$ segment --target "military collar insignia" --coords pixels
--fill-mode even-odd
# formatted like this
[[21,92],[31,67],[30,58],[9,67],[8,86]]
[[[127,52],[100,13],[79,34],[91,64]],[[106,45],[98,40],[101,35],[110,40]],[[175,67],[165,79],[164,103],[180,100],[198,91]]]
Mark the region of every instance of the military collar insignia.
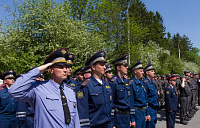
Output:
[[106,86],[106,89],[110,89],[110,86]]

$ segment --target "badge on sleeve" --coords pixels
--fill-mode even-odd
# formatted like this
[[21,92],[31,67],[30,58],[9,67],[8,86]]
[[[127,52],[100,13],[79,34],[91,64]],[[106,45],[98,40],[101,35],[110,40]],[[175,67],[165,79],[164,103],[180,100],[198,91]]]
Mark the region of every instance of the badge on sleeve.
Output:
[[78,98],[82,98],[83,96],[83,92],[79,91],[78,94]]

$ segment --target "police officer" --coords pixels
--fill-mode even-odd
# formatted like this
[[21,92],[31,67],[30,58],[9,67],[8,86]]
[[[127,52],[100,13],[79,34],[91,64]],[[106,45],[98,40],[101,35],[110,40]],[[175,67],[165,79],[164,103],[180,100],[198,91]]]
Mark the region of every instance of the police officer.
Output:
[[[43,65],[35,68],[31,70],[27,73],[18,78],[11,88],[9,90],[10,95],[15,98],[29,103],[34,108],[35,112],[34,123],[34,127],[44,128],[45,127],[52,128],[52,127],[75,128],[79,128],[80,126],[78,114],[77,110],[76,99],[73,90],[67,85],[63,82],[67,77],[68,72],[67,67],[67,59],[68,53],[66,49],[62,48],[50,54],[45,61]],[[47,69],[48,68],[51,78],[47,81],[35,81],[36,78]]]
[[16,128],[17,126],[16,109],[18,104],[17,100],[14,99],[9,95],[8,90],[13,84],[15,82],[15,78],[16,74],[14,71],[8,71],[3,74],[3,76],[4,84],[0,85],[0,128]]
[[145,75],[146,73],[146,78],[144,79],[144,83],[146,88],[147,94],[148,108],[147,108],[150,114],[151,118],[151,120],[149,121],[147,121],[146,127],[149,128],[155,128],[157,121],[157,109],[159,105],[158,103],[158,99],[157,90],[153,81],[152,82],[152,78],[153,78],[155,73],[154,68],[152,64],[153,63],[148,63],[146,67],[144,69]]
[[176,84],[176,76],[173,75],[169,77],[168,80],[169,84],[166,86],[165,90],[164,94],[165,92],[165,106],[166,118],[167,128],[174,128],[175,124],[176,111],[178,110],[177,105],[178,107],[178,99],[177,94],[174,87]]
[[77,85],[78,85],[84,81],[82,80],[84,80],[82,71],[84,68],[85,67],[81,67],[79,68],[74,72],[74,76],[76,79]]
[[67,78],[64,82],[68,85],[75,91],[76,91],[77,85],[76,79],[75,81],[71,76],[73,63],[74,59],[74,55],[69,53],[68,55],[67,62],[67,69],[68,71]]
[[200,106],[200,72],[197,79],[198,89],[198,106]]
[[120,58],[112,62],[112,63],[115,67],[116,73],[113,77],[109,82],[110,85],[112,89],[113,100],[114,104],[115,111],[114,120],[114,126],[117,128],[126,128],[130,127],[130,98],[129,100],[130,92],[130,87],[128,83],[129,83],[127,79],[123,77],[127,74],[128,66],[127,59],[128,55],[125,55]]
[[148,103],[147,102],[147,95],[145,87],[140,79],[143,77],[144,71],[143,73],[143,68],[141,60],[140,60],[134,65],[129,69],[133,72],[133,77],[130,79],[129,84],[131,88],[130,91],[131,91],[130,102],[131,108],[130,112],[131,118],[131,125],[132,127],[141,128],[146,128],[146,122],[144,121],[150,121],[151,118],[149,114],[148,109],[146,109]]
[[107,82],[110,81],[113,76],[112,69],[111,71],[111,66],[112,65],[108,64],[107,63],[104,75],[104,77]]
[[191,92],[190,91],[189,86],[186,81],[186,79],[183,75],[181,78],[181,81],[179,85],[180,95],[180,123],[184,125],[187,125],[187,122],[185,121],[189,121],[188,117],[187,116],[188,100],[188,96],[189,96]]
[[87,59],[86,66],[91,67],[92,73],[91,77],[87,79],[82,83],[80,88],[78,91],[78,101],[79,111],[80,123],[82,127],[93,128],[110,128],[112,125],[112,121],[111,112],[113,104],[112,101],[112,91],[110,86],[102,77],[105,71],[105,64],[106,62],[105,57],[105,53],[104,51],[100,51],[96,53],[88,60]]

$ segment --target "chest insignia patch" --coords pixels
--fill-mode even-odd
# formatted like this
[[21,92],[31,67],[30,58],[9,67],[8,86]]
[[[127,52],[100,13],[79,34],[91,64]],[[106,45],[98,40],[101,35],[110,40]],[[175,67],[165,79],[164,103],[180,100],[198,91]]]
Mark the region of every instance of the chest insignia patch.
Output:
[[83,96],[83,92],[79,91],[78,94],[78,98],[82,98]]
[[110,86],[106,86],[106,89],[110,89]]
[[169,94],[169,91],[166,91],[166,94]]
[[125,84],[125,86],[129,86],[129,84]]

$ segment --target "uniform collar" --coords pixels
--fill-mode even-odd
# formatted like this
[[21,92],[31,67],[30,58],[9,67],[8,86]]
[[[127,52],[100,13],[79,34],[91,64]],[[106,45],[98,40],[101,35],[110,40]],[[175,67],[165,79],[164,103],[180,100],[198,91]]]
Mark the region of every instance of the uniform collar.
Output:
[[132,78],[137,85],[142,83],[139,81],[141,80],[139,80],[134,77],[132,77]]
[[174,87],[170,84],[168,85],[172,88]]
[[121,79],[118,74],[115,74],[115,77],[117,77],[117,82],[119,83],[123,83],[125,82],[121,80],[124,78]]
[[51,79],[49,80],[53,86],[57,89],[59,89],[59,88],[61,85],[64,90],[64,84],[60,85],[52,80]]
[[104,85],[105,81],[102,79],[101,78],[102,82],[102,85],[96,80],[93,75],[91,75],[90,80],[93,81],[93,86],[101,85],[101,86]]

